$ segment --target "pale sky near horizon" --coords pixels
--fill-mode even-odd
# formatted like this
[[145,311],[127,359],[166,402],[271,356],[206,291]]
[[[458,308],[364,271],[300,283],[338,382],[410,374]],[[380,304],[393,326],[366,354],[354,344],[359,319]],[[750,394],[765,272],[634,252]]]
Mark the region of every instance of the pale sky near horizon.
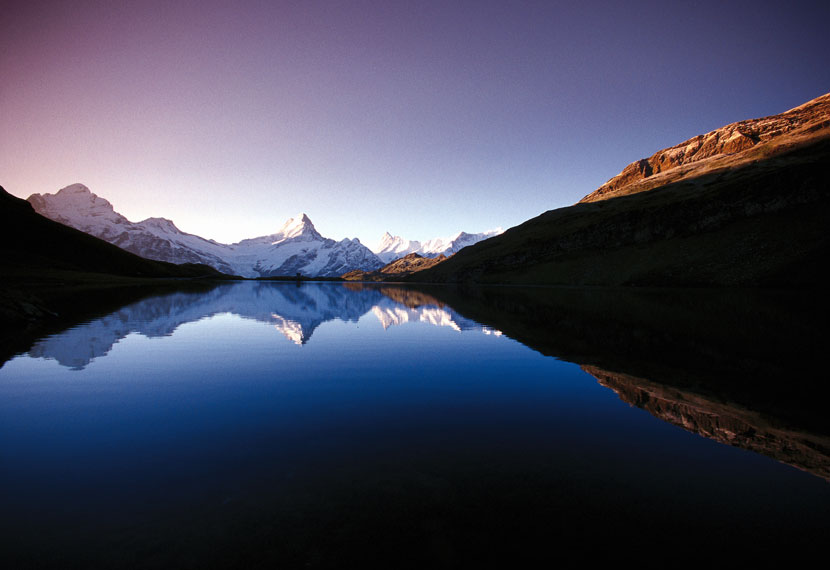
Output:
[[432,2],[362,1],[340,2],[202,2],[10,2],[0,17],[0,184],[16,196],[53,192],[76,181],[84,184],[134,222],[154,215],[171,219],[184,231],[226,242],[272,233],[297,212],[306,212],[323,235],[334,238],[357,237],[373,246],[384,231],[421,241],[463,230],[471,232],[515,225],[550,209],[572,204],[639,158],[730,122],[778,113],[830,91],[830,2]]

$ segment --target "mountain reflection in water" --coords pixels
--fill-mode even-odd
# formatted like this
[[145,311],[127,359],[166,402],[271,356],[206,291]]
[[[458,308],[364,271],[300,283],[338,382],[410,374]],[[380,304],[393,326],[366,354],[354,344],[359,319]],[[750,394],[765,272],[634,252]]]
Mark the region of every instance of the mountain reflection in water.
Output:
[[821,380],[823,308],[806,296],[775,292],[413,287],[373,284],[243,282],[196,292],[179,291],[147,298],[39,340],[0,369],[0,504],[1,561],[12,567],[339,567],[381,563],[398,567],[472,567],[495,558],[506,562],[599,557],[593,546],[599,531],[609,559],[625,559],[627,553],[687,552],[689,541],[706,557],[731,547],[735,553],[792,559],[822,544],[830,495],[830,424],[825,413],[828,389]]
[[149,298],[126,306],[106,316],[74,327],[36,342],[28,352],[30,356],[51,359],[75,370],[81,370],[94,359],[106,355],[115,343],[134,332],[150,338],[169,336],[183,324],[226,313],[272,325],[294,344],[305,345],[321,323],[337,319],[348,322],[357,322],[359,318],[371,311],[385,328],[409,322],[422,322],[449,327],[457,331],[474,330],[500,334],[458,314],[450,307],[432,297],[418,295],[398,288],[356,285],[304,284],[243,283],[219,286],[208,292],[176,292]]

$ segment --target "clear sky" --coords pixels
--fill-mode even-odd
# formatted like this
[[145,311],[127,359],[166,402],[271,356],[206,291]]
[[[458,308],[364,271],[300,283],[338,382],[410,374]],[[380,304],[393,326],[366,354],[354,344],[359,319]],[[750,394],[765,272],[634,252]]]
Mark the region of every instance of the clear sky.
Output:
[[226,242],[275,232],[289,216],[305,211],[323,235],[334,238],[355,237],[372,246],[384,231],[419,240],[455,233],[513,226],[544,211],[574,203],[638,158],[733,121],[782,112],[830,90],[830,1],[538,2],[301,1],[11,2],[0,13],[0,184],[16,196],[53,192],[76,181],[85,184],[134,222],[152,216],[170,217],[182,230]]

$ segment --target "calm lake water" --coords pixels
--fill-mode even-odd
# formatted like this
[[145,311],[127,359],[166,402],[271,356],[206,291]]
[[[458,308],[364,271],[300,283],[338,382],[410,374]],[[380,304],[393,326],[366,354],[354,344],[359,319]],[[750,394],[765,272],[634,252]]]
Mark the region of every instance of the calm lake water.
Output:
[[[6,362],[0,370],[0,543],[6,568],[137,567],[170,568],[239,567],[463,567],[487,561],[557,561],[598,557],[660,561],[664,553],[682,559],[720,556],[722,552],[792,559],[827,546],[830,505],[826,432],[800,431],[755,414],[743,404],[732,414],[729,400],[685,391],[664,392],[658,376],[643,377],[548,356],[513,339],[542,334],[522,321],[506,321],[458,311],[437,297],[396,287],[249,282],[149,298],[34,343],[28,352]],[[550,340],[568,324],[551,322]]]

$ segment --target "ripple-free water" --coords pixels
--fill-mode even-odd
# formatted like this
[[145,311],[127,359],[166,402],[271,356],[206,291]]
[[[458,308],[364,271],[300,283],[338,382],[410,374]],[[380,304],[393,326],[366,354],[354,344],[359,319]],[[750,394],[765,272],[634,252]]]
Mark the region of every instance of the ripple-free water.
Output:
[[824,480],[763,456],[702,438],[627,404],[575,364],[545,356],[440,304],[401,304],[377,288],[351,288],[338,284],[245,283],[222,286],[208,293],[181,293],[148,299],[41,341],[0,368],[0,514],[3,558],[18,567],[327,567],[383,564],[392,567],[456,567],[497,559],[552,561],[601,553],[619,558],[663,548],[699,552],[734,547],[796,552],[826,538],[830,491]]

